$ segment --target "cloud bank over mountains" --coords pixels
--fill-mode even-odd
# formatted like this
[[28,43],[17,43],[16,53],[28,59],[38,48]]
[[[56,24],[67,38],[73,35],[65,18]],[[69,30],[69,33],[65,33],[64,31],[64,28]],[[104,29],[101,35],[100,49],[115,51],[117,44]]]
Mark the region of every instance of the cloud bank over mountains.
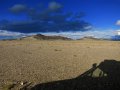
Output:
[[18,38],[28,36],[39,34],[41,34],[51,36],[55,35],[60,36],[62,36],[74,39],[79,39],[87,36],[91,36],[96,38],[100,38],[109,39],[114,36],[116,35],[116,31],[114,30],[109,30],[103,31],[93,30],[84,32],[80,31],[72,32],[58,32],[60,33],[54,32],[48,32],[40,33],[42,32],[32,33],[25,33],[13,32],[4,30],[0,30],[0,37]]

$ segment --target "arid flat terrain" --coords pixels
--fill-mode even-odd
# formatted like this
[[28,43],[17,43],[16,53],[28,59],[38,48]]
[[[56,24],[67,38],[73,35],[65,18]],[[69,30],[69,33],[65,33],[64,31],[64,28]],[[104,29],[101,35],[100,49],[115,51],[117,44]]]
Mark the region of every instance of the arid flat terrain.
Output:
[[78,40],[74,41],[74,40],[69,41],[59,40],[50,41],[44,40],[14,40],[12,41],[0,41],[0,83],[1,85],[6,82],[9,81],[13,82],[16,81],[24,81],[36,83],[42,83],[52,81],[74,78],[80,75],[92,67],[92,64],[96,63],[98,64],[106,59],[110,60],[112,59],[120,61],[120,42],[118,41],[107,41],[87,40]]

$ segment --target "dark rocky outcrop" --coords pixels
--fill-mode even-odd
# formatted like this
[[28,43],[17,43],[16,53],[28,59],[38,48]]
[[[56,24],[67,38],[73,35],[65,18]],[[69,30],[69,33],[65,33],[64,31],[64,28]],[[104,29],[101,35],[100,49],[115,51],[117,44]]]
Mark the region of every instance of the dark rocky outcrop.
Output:
[[61,36],[47,36],[40,34],[36,34],[38,35],[34,35],[33,37],[39,40],[71,40],[73,39]]

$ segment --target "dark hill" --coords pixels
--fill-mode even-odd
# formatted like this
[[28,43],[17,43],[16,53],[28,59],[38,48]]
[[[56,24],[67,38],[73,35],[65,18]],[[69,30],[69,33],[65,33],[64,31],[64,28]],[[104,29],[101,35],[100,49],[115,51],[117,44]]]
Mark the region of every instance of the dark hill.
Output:
[[40,34],[36,34],[38,35],[34,35],[33,37],[39,40],[71,40],[73,39],[61,36],[47,36]]

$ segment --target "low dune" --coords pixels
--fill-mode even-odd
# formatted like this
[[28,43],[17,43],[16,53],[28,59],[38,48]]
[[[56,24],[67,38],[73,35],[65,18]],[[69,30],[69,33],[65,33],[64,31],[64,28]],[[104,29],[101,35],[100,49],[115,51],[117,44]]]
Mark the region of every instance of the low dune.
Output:
[[1,86],[7,82],[18,82],[22,81],[25,82],[25,81],[34,83],[35,84],[48,82],[60,80],[69,79],[74,78],[80,75],[86,71],[90,69],[93,64],[96,63],[98,64],[106,59],[110,60],[113,59],[119,61],[120,61],[120,43],[119,41],[115,41],[89,40],[75,40],[77,41],[72,40],[68,41],[62,40],[51,41],[45,40],[13,40],[11,41],[0,41],[0,86]]

